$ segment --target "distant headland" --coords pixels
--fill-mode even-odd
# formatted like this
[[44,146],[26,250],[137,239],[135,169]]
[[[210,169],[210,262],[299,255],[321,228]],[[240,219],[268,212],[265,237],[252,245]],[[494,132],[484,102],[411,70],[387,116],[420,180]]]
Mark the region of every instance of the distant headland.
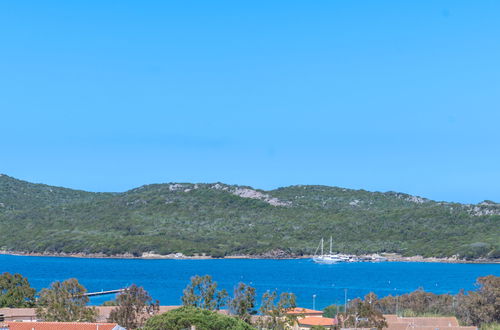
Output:
[[88,257],[153,258],[299,258],[312,255],[320,237],[333,236],[333,249],[338,252],[357,255],[386,254],[389,260],[457,262],[471,261],[494,262],[500,259],[500,204],[490,201],[474,204],[439,202],[398,192],[374,192],[325,186],[297,185],[267,191],[245,186],[229,185],[221,183],[173,183],[145,185],[122,193],[96,193],[31,183],[0,174],[0,249],[5,253],[40,255]]

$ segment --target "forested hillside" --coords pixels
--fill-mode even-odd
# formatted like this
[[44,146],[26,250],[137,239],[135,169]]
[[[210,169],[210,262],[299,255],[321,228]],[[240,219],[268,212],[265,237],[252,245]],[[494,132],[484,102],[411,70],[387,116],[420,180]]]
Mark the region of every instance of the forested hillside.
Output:
[[266,191],[246,187],[221,184],[202,184],[176,183],[147,185],[122,193],[94,193],[30,183],[2,175],[0,179],[0,249],[12,251],[64,253],[103,253],[111,255],[125,253],[140,255],[144,252],[167,254],[179,252],[189,255],[206,253],[213,256],[234,255],[256,255],[279,249],[294,255],[313,254],[320,238],[333,236],[335,251],[359,254],[377,252],[396,252],[405,255],[417,255],[441,257],[458,254],[465,258],[500,258],[500,204],[488,201],[475,205],[437,202],[414,196],[391,192],[382,193],[323,186],[293,186]]

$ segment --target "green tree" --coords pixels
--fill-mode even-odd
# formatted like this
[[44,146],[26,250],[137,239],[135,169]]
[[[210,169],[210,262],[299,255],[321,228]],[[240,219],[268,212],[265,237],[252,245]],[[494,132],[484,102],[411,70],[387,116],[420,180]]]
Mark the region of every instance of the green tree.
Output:
[[123,293],[119,294],[116,300],[117,308],[113,309],[110,314],[109,319],[110,322],[115,322],[128,329],[137,329],[144,325],[146,320],[153,315],[158,313],[159,309],[159,305],[158,301],[153,302],[152,298],[146,290],[133,284],[133,285],[127,288]]
[[256,295],[255,288],[252,287],[240,282],[234,290],[234,295],[229,304],[231,314],[236,315],[245,322],[250,323],[252,314],[253,315],[256,313],[255,308],[255,297]]
[[260,309],[259,309],[261,316],[259,319],[258,324],[261,328],[281,330],[293,325],[296,322],[297,316],[288,314],[289,311],[296,307],[296,298],[294,294],[285,292],[280,294],[278,302],[275,302],[278,296],[276,291],[272,292],[268,291],[263,294]]
[[46,288],[41,291],[38,298],[36,313],[38,317],[46,321],[65,322],[94,322],[97,317],[97,310],[93,307],[86,307],[89,299],[85,294],[88,291],[74,278],[61,282],[57,281],[52,283],[50,288]]
[[226,305],[227,301],[228,295],[226,290],[217,290],[218,285],[217,282],[213,281],[210,275],[201,276],[197,275],[192,277],[191,278],[191,282],[183,291],[182,302],[184,306],[191,306],[209,310],[219,310],[221,307]]
[[331,318],[335,318],[339,313],[344,312],[344,306],[342,305],[333,304],[328,306],[323,309],[323,316],[326,317]]
[[12,274],[5,272],[0,277],[0,308],[5,307],[13,308],[32,307],[35,302],[35,295],[36,291],[30,285],[26,278],[19,274]]
[[100,305],[103,306],[118,306],[118,304],[116,300],[109,300],[104,302]]
[[189,329],[193,326],[198,330],[219,330],[223,329],[242,330],[248,330],[255,329],[240,319],[204,309],[197,308],[190,306],[184,306],[182,307],[163,314],[151,317],[146,323],[143,329],[146,330],[180,330]]

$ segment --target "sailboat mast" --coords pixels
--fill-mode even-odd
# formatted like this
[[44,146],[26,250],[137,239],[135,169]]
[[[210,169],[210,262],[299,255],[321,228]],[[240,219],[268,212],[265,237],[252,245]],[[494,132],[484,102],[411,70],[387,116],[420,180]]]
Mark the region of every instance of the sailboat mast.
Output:
[[332,253],[332,235],[330,238],[330,251],[329,252],[331,256]]
[[324,241],[322,237],[321,242],[321,255],[324,255],[323,247],[324,243],[323,245]]

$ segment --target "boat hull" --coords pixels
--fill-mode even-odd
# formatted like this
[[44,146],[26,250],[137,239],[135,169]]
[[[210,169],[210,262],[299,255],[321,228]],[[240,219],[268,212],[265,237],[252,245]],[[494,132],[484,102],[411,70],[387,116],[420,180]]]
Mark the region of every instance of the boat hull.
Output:
[[313,260],[315,263],[328,264],[334,264],[342,262],[344,262],[340,259],[328,257],[314,257]]

